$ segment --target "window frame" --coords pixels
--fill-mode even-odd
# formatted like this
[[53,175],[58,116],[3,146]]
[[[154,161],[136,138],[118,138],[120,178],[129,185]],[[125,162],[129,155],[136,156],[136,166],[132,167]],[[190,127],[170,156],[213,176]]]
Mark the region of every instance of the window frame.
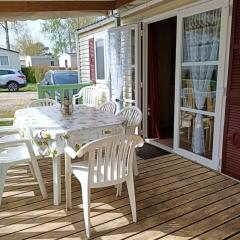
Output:
[[[98,33],[93,36],[94,38],[94,53],[95,65],[95,69],[96,83],[99,82],[107,81],[107,62],[106,64],[107,59],[106,56],[107,58],[106,49],[106,41],[105,34],[104,32],[102,33]],[[99,79],[97,75],[97,49],[96,51],[97,44],[95,43],[99,40],[103,40],[104,56],[103,54],[104,58],[104,77],[103,79]]]
[[[9,60],[9,56],[5,55],[1,55],[0,58],[0,66],[10,66]],[[6,57],[7,59],[8,64],[6,65],[2,65],[1,58],[2,57]]]

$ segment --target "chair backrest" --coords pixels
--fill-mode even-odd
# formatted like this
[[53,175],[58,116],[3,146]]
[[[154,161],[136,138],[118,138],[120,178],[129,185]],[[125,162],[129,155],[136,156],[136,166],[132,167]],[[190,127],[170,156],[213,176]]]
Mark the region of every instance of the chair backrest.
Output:
[[98,98],[98,94],[99,96],[100,92],[99,88],[98,88],[94,86],[89,86],[82,88],[79,93],[79,98],[82,98],[82,104],[89,106],[96,106],[97,104]]
[[54,100],[50,99],[45,98],[47,99],[39,99],[35,100],[28,104],[27,108],[36,107],[51,106],[57,106],[58,103]]
[[116,104],[113,102],[105,102],[107,103],[103,103],[99,108],[100,110],[111,113],[115,114],[116,110]]
[[126,120],[126,133],[130,133],[134,134],[135,132],[136,127],[138,127],[142,120],[142,114],[141,110],[137,107],[133,106],[129,106],[129,107],[124,108],[116,115],[121,116]]
[[193,88],[183,88],[181,92],[181,97],[183,101],[183,105],[184,107],[193,108],[194,106],[194,93]]
[[89,180],[89,187],[101,187],[114,185],[121,182],[125,181],[132,173],[132,169],[133,159],[135,151],[135,146],[142,146],[144,142],[140,136],[132,135],[116,135],[94,141],[87,144],[78,151],[77,155],[81,156],[87,153],[89,158],[88,162]]

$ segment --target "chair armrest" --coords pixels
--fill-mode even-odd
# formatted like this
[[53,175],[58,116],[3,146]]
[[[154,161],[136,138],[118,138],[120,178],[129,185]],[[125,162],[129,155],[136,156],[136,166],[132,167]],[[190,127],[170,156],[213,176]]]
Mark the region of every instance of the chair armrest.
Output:
[[28,139],[22,139],[18,140],[10,141],[1,142],[1,138],[0,141],[0,147],[6,148],[11,147],[16,147],[17,145],[21,145],[25,144],[28,150],[29,154],[32,160],[34,157],[36,160],[36,158],[33,148],[31,141]]
[[16,127],[10,126],[3,126],[1,127],[0,128],[0,135],[6,134],[19,133],[20,131],[20,129]]
[[26,139],[22,139],[10,141],[7,141],[1,142],[1,138],[0,141],[0,146],[3,147],[11,147],[21,144],[29,144],[29,143],[31,144],[30,140]]
[[144,141],[145,140],[141,139],[140,143],[139,143],[134,147],[143,147],[144,143]]
[[65,153],[66,154],[73,159],[76,158],[77,154],[77,151],[76,153],[74,149],[70,147],[67,147],[64,149]]

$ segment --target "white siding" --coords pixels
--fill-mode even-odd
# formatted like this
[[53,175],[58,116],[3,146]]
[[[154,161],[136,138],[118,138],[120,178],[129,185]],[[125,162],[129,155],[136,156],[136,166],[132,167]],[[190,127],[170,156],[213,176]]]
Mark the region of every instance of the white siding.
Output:
[[20,70],[21,66],[20,68],[20,57],[18,52],[10,51],[6,49],[1,49],[0,47],[0,56],[7,56],[8,58],[9,65],[0,65],[0,68],[4,68],[8,69],[6,68],[16,69]]
[[78,48],[79,52],[78,54],[79,60],[79,64],[78,68],[80,76],[80,81],[83,82],[89,82],[90,80],[90,70],[89,53],[89,47],[88,40],[93,37],[92,34],[91,36],[83,37],[78,36],[78,43],[79,47]]
[[65,62],[66,60],[67,62],[68,69],[69,68],[76,68],[77,66],[77,58],[76,54],[70,53],[72,54],[64,53],[60,55],[59,60],[59,66],[64,68],[66,67]]
[[[81,36],[79,33],[78,38],[78,48],[77,48],[79,51],[78,55],[79,59],[79,64],[78,68],[79,72],[80,80],[84,82],[89,82],[90,80],[90,72],[89,49],[89,42],[88,44],[89,39],[94,38],[94,43],[96,41],[95,40],[101,38],[105,38],[105,48],[107,47],[106,44],[106,35],[107,33],[105,29],[104,31],[98,32],[94,32],[93,34]],[[130,66],[128,70],[126,71],[128,72],[125,77],[124,75],[123,92],[122,98],[123,102],[123,106],[133,105],[132,104],[132,100],[136,100],[136,96],[133,94],[135,89],[135,66]],[[110,82],[111,86],[109,84],[108,70],[107,63],[107,59],[106,48],[105,50],[105,78],[104,80],[100,80],[96,79],[96,82],[98,86],[104,89],[109,88],[111,88],[111,94],[113,102],[116,99],[115,94],[115,90],[112,84]],[[131,56],[130,49],[129,56],[130,57]],[[95,58],[95,65],[97,64]],[[131,62],[130,58],[129,60],[129,64]],[[137,61],[136,58],[135,61]]]

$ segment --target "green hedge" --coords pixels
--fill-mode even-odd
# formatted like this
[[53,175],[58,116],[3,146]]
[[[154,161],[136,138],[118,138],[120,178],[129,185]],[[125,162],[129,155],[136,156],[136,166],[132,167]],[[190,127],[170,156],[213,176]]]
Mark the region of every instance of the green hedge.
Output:
[[21,70],[26,77],[28,83],[36,83],[35,73],[35,69],[32,67],[22,67]]
[[23,73],[26,77],[28,83],[38,83],[42,82],[43,79],[45,74],[49,69],[50,68],[43,66],[39,66],[41,67],[22,67],[21,69]]

